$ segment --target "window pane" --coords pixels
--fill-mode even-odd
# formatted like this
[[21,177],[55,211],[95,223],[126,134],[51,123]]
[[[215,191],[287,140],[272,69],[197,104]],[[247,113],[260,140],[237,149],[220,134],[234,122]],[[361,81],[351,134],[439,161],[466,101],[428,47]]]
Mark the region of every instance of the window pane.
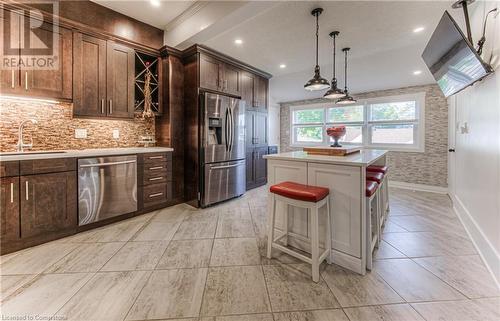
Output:
[[296,142],[322,142],[323,140],[323,128],[324,127],[321,126],[317,127],[295,127],[294,130],[294,134],[296,138]]
[[369,119],[373,121],[402,120],[412,120],[416,119],[416,101],[409,101],[407,102],[384,103],[378,104],[371,104],[371,119]]
[[[340,141],[340,142],[344,142],[361,144],[362,142],[362,126],[346,126],[346,134]],[[332,137],[329,137],[329,140],[332,144],[334,140]]]
[[316,123],[323,123],[324,115],[324,110],[322,109],[307,109],[303,110],[298,110],[293,112],[293,123],[295,124]]
[[377,125],[371,127],[372,143],[377,144],[414,144],[414,125],[410,124],[391,124],[389,125]]
[[362,122],[364,117],[363,112],[363,106],[350,106],[346,107],[336,107],[328,109],[328,122],[355,122],[357,121]]

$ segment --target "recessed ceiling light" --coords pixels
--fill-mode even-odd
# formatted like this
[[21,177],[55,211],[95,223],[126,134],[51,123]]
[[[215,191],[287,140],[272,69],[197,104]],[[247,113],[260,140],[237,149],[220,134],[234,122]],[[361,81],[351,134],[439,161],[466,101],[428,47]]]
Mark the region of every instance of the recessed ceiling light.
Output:
[[414,33],[418,33],[424,30],[426,28],[422,27],[418,27],[413,30]]
[[160,0],[150,0],[151,5],[155,7],[159,7],[160,5]]
[[234,42],[235,44],[240,45],[243,43],[243,40],[239,39],[236,39]]
[[281,64],[278,66],[282,69],[286,68],[286,64]]
[[412,73],[415,75],[419,75],[423,72],[421,70],[417,70]]

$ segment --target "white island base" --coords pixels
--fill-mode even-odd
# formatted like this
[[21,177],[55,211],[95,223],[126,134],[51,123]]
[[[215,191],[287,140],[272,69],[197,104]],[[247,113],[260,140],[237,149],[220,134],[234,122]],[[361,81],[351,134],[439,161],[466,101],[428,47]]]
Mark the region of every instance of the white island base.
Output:
[[[286,181],[290,181],[303,184],[326,187],[330,189],[330,209],[332,240],[331,262],[354,272],[365,275],[366,271],[366,264],[365,217],[366,213],[365,204],[366,167],[373,164],[380,165],[386,165],[386,150],[366,150],[346,156],[332,156],[310,155],[304,152],[290,152],[263,156],[268,160],[268,184],[271,185]],[[310,252],[310,227],[308,223],[308,215],[304,209],[294,208],[285,208],[284,204],[277,203],[276,221],[277,233],[282,233],[285,209],[288,211],[288,229],[289,233],[288,244],[304,251]],[[320,209],[320,228],[327,224],[324,213],[325,209]],[[325,227],[320,232],[320,240],[324,240]]]

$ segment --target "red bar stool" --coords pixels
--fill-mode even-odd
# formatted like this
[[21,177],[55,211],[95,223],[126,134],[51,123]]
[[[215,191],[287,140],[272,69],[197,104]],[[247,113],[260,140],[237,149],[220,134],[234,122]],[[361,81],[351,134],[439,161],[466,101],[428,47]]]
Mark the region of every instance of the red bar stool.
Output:
[[379,173],[383,175],[383,178],[381,182],[379,182],[380,194],[381,212],[380,214],[381,218],[380,222],[381,226],[383,226],[387,217],[390,208],[389,205],[389,196],[388,173],[389,169],[388,166],[380,165],[371,165],[367,167],[367,180],[369,174],[375,173]]
[[373,249],[378,248],[378,244],[380,240],[380,228],[379,219],[380,215],[379,210],[380,208],[378,191],[379,185],[377,182],[368,180],[366,182],[365,197],[366,195],[366,238],[366,267],[368,270],[372,270],[373,256]]
[[[307,185],[291,182],[283,182],[270,187],[270,194],[268,202],[268,237],[267,256],[270,260],[272,256],[272,247],[286,253],[312,265],[312,278],[314,282],[319,282],[319,266],[326,258],[328,261],[331,249],[331,237],[329,192],[328,188]],[[291,206],[307,209],[309,213],[311,230],[311,257],[302,254],[288,247],[288,207]],[[327,220],[325,237],[325,247],[324,252],[320,255],[319,238],[319,209],[326,205]],[[284,218],[284,229],[281,235],[275,238],[274,233],[275,228],[276,206],[277,201],[283,202],[286,206]],[[284,245],[277,243],[284,238]]]

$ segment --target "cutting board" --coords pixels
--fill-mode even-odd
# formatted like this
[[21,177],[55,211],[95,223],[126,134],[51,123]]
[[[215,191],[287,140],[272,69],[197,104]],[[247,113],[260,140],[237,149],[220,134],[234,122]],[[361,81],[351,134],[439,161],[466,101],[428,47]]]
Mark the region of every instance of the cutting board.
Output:
[[312,155],[338,156],[344,156],[361,151],[361,147],[304,147],[303,150],[305,152]]

